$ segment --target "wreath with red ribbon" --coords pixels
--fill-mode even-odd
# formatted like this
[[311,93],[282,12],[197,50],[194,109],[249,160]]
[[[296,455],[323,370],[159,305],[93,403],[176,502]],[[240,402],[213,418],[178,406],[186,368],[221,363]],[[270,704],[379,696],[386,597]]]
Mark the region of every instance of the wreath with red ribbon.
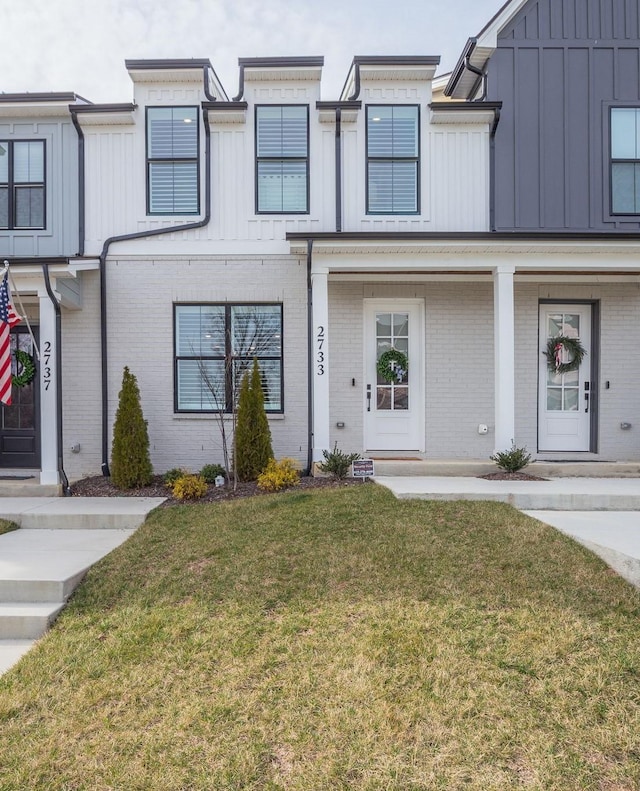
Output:
[[[550,371],[557,374],[564,374],[577,370],[586,354],[585,349],[578,338],[570,338],[563,335],[559,335],[548,340],[546,349],[543,353],[547,358],[547,366]],[[568,355],[568,361],[563,362]]]

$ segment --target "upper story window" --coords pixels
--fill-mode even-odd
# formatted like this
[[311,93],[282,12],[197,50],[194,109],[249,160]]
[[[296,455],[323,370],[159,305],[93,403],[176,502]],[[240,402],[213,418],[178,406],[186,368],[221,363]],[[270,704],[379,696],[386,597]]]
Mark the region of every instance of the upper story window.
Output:
[[367,139],[366,145],[367,153],[367,214],[417,214],[419,210],[419,106],[379,105],[368,105],[366,117]]
[[23,229],[45,229],[45,141],[8,141],[0,140],[0,228],[16,230]]
[[147,109],[147,214],[176,215],[199,214],[199,138],[198,109],[194,107],[156,107]]
[[632,108],[611,108],[611,208],[612,214],[640,214],[640,109]]
[[175,306],[175,409],[180,412],[232,412],[237,399],[243,374],[252,367],[254,358],[258,360],[262,382],[265,412],[283,412],[282,304],[190,304]]
[[266,106],[256,106],[256,152],[257,186],[256,207],[257,213],[309,213],[309,162],[308,107],[304,105]]

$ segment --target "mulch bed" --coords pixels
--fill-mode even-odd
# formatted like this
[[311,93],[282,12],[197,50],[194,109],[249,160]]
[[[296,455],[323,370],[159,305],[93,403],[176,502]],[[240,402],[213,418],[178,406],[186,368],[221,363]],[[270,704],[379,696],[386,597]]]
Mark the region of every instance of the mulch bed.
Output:
[[526,481],[544,481],[549,479],[521,472],[509,472],[501,471],[479,476],[479,477],[486,480]]
[[[173,497],[171,490],[164,484],[162,476],[155,476],[152,482],[149,486],[134,489],[122,490],[113,485],[110,478],[102,476],[95,476],[85,478],[71,484],[71,495],[79,497],[160,497],[167,498],[163,505],[183,504],[191,501],[179,500]],[[231,500],[258,495],[263,495],[268,493],[259,489],[255,481],[245,483],[238,483],[235,492],[232,488],[209,486],[206,496],[200,498],[195,502],[214,502]],[[362,480],[351,478],[337,480],[330,478],[303,476],[297,486],[293,487],[288,491],[305,489],[330,488],[341,488],[356,485],[361,485]]]

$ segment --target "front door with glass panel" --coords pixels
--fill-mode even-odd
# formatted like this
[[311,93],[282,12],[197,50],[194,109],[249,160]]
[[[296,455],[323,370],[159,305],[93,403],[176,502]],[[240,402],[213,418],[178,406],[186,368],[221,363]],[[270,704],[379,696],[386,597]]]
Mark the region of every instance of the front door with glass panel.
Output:
[[[590,379],[591,361],[591,306],[583,304],[541,304],[540,309],[540,345],[539,394],[539,436],[538,447],[540,451],[589,451],[591,447],[591,410],[593,406],[593,391]],[[586,353],[578,369],[563,373],[556,372],[543,352],[547,350],[550,339],[560,336],[579,340]],[[569,362],[566,349],[559,362]]]
[[[424,376],[422,342],[424,332],[423,307],[420,301],[399,302],[395,301],[371,300],[365,302],[365,446],[367,451],[424,451]],[[383,354],[392,350],[400,353],[389,364],[386,378],[378,371],[378,362]],[[406,369],[401,365],[405,359],[407,363]]]
[[[19,387],[14,384],[12,388],[12,405],[1,405],[0,446],[0,468],[40,468],[39,413],[39,395],[37,370],[32,379]],[[16,350],[22,352],[30,356],[35,365],[35,357],[32,339],[26,327],[20,325],[12,330],[10,336],[12,359],[12,373],[20,376],[23,372],[23,365],[20,359],[16,359]],[[18,355],[24,361],[23,355]]]

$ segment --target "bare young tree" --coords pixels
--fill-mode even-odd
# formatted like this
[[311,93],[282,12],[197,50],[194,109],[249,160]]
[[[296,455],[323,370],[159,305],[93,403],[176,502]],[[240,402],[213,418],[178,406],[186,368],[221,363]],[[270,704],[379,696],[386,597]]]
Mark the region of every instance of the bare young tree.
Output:
[[[219,432],[223,461],[228,483],[236,490],[237,486],[237,476],[234,469],[235,443],[238,397],[243,377],[249,371],[254,359],[274,354],[274,348],[281,349],[281,328],[280,315],[265,310],[264,306],[247,305],[238,310],[229,326],[224,327],[224,358],[219,354],[215,367],[211,365],[211,358],[201,352],[198,355],[191,344],[201,381],[208,394]],[[269,398],[269,381],[265,371],[261,369],[262,387],[266,403]],[[211,331],[204,334],[211,336],[220,335],[218,328],[212,326]]]

